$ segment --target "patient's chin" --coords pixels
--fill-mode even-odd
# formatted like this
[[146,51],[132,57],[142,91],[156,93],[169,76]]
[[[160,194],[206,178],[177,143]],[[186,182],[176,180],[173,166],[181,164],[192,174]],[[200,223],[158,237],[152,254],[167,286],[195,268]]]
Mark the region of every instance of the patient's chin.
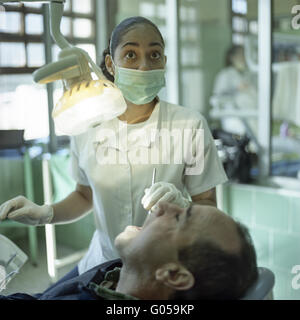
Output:
[[142,228],[141,227],[133,226],[127,226],[123,232],[118,235],[115,239],[115,245],[117,249],[121,249],[124,245],[129,245],[127,244],[133,240],[139,233]]

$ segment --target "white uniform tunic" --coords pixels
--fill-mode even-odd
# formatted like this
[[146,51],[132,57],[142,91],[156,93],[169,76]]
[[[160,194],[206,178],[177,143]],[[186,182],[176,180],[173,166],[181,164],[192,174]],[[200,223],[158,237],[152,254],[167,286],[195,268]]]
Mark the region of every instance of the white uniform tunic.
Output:
[[[149,119],[142,123],[128,125],[117,118],[99,125],[78,136],[71,138],[72,174],[76,182],[86,186],[90,186],[93,192],[93,210],[95,218],[96,228],[88,251],[79,263],[78,268],[80,274],[93,267],[108,260],[114,259],[119,257],[114,245],[114,238],[129,225],[142,226],[147,214],[141,203],[141,199],[144,195],[144,189],[151,186],[153,168],[156,168],[156,182],[162,181],[174,184],[183,194],[193,196],[199,194],[227,181],[227,178],[217,154],[217,151],[206,121],[197,111],[160,101],[156,105]],[[199,175],[185,175],[186,164],[177,162],[165,163],[137,163],[137,155],[149,152],[155,148],[161,153],[166,151],[161,143],[157,143],[157,136],[149,133],[157,130],[166,129],[170,131],[174,129],[188,129],[186,128],[204,129],[204,171]],[[171,160],[177,145],[170,145]],[[118,162],[111,161],[117,156]],[[124,133],[127,128],[127,137]]]
[[[222,109],[228,109],[230,110],[235,109],[253,111],[257,110],[258,101],[256,85],[255,84],[255,80],[249,72],[240,72],[234,67],[230,66],[219,72],[214,83],[213,96],[213,100],[211,101],[213,105],[217,104]],[[242,135],[247,132],[243,121],[238,116],[238,111],[237,115],[232,117],[226,116],[221,119],[222,128],[226,131]],[[251,117],[245,120],[256,137],[258,131],[256,119]]]

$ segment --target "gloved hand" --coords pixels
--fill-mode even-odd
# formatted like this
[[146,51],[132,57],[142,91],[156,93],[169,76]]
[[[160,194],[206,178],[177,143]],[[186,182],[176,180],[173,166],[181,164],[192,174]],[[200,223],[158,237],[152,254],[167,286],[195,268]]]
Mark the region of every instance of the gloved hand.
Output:
[[182,194],[172,183],[162,182],[157,182],[150,187],[145,189],[145,194],[141,201],[144,208],[148,211],[151,209],[155,209],[155,207],[159,202],[164,201],[170,202],[175,204],[182,208],[188,207],[190,203],[188,199],[184,198]]
[[3,203],[0,207],[0,222],[7,218],[18,222],[30,225],[43,225],[51,222],[53,215],[53,210],[52,206],[48,205],[44,205],[40,206],[36,204],[22,196],[17,197]]

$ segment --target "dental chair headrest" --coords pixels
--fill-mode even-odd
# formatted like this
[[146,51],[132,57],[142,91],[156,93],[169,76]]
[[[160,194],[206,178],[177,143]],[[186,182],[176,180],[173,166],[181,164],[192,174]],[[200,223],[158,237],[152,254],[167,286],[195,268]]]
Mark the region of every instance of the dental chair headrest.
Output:
[[249,288],[243,298],[239,299],[242,300],[264,300],[271,292],[274,286],[275,282],[275,277],[273,272],[267,268],[263,267],[258,267],[258,278],[254,284]]

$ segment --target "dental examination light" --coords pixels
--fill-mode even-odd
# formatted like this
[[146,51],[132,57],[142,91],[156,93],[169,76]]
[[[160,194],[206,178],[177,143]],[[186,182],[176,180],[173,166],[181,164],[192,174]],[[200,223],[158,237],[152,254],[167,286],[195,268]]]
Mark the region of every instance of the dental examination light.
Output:
[[[93,126],[104,121],[110,120],[124,113],[127,107],[126,103],[120,90],[110,81],[106,79],[101,70],[92,60],[86,51],[71,45],[63,36],[60,31],[60,25],[62,18],[64,4],[65,0],[21,0],[17,1],[9,0],[0,0],[0,3],[25,2],[48,2],[50,7],[50,28],[52,37],[57,44],[61,48],[58,61],[48,64],[40,68],[33,73],[33,78],[36,83],[45,84],[59,80],[63,81],[64,94],[53,109],[52,115],[56,128],[65,135],[77,135],[82,133]],[[98,78],[97,80],[93,80],[92,75],[93,71]]]

